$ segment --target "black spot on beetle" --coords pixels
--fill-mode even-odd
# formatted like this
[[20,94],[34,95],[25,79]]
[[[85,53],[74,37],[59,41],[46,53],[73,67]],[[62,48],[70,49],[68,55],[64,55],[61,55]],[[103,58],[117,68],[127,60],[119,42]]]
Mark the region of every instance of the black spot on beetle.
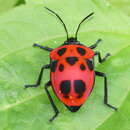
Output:
[[70,80],[63,80],[60,84],[61,93],[63,93],[65,95],[69,93],[70,91],[70,87],[71,83],[70,85]]
[[83,56],[86,54],[86,50],[80,47],[77,47],[77,50],[80,55]]
[[56,70],[58,61],[56,60],[54,61],[52,61],[51,66],[51,72],[55,72]]
[[86,62],[88,66],[88,67],[90,70],[91,72],[94,68],[93,61],[88,59],[87,58]]
[[59,66],[59,70],[61,73],[64,69],[64,66],[65,65],[61,64]]
[[64,95],[64,98],[69,98],[69,96],[68,95]]
[[81,64],[80,67],[80,69],[84,71],[85,69],[86,71],[86,68],[84,64]]
[[59,54],[57,55],[61,56],[66,52],[66,48],[62,48],[56,52]]
[[74,80],[74,89],[77,94],[79,94],[78,97],[78,98],[82,97],[82,96],[86,89],[85,84],[82,80]]
[[67,57],[66,60],[70,65],[74,65],[78,60],[78,58],[76,57]]

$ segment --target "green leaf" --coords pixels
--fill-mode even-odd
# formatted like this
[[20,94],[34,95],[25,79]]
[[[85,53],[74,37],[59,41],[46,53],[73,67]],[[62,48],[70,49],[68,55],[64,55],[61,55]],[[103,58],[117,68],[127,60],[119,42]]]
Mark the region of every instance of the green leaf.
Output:
[[56,104],[61,112],[51,125],[48,121],[54,114],[44,89],[44,85],[49,79],[49,70],[45,71],[44,74],[42,84],[39,88],[32,88],[24,89],[24,85],[35,83],[41,67],[49,62],[49,53],[37,48],[32,48],[32,44],[35,42],[54,48],[60,46],[66,38],[63,27],[56,17],[55,17],[42,7],[46,6],[54,10],[62,17],[66,24],[70,35],[74,34],[78,24],[85,16],[94,11],[95,13],[94,17],[83,24],[79,32],[78,39],[86,45],[93,44],[98,38],[102,38],[103,42],[96,48],[101,52],[103,57],[108,51],[113,55],[107,61],[102,64],[97,64],[96,69],[107,74],[109,87],[109,103],[115,106],[120,107],[127,95],[130,89],[129,86],[130,83],[129,78],[130,73],[129,68],[130,63],[128,55],[130,48],[130,22],[129,24],[130,19],[121,12],[111,6],[106,1],[92,0],[94,1],[89,0],[77,1],[79,0],[64,1],[60,2],[57,0],[53,1],[49,0],[41,4],[29,4],[18,7],[0,16],[0,55],[0,100],[0,123],[1,129],[11,129],[15,130],[19,129],[36,130],[36,129],[71,130],[89,130],[97,128],[115,112],[103,104],[103,79],[99,78],[96,79],[96,83],[93,92],[87,101],[76,114],[70,113],[65,107],[56,97],[52,91],[50,90]]
[[98,128],[98,130],[110,130],[112,127],[112,129],[125,130],[129,130],[130,126],[130,116],[129,118],[130,112],[130,102],[129,104],[130,100],[130,92],[125,100],[125,102],[123,103],[121,108],[120,108],[118,113],[114,113],[105,123]]
[[130,8],[129,4],[130,6],[130,1],[128,0],[109,0],[110,3],[114,6],[119,9],[125,14],[130,15]]
[[36,4],[42,4],[46,1],[40,0],[26,0],[26,4],[33,4],[31,5]]
[[8,10],[12,8],[20,1],[22,0],[0,0],[0,13]]

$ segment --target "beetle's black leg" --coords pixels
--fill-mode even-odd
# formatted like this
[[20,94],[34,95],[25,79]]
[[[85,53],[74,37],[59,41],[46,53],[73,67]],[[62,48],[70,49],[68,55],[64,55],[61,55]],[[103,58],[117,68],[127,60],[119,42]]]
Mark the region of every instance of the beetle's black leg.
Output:
[[100,52],[97,51],[97,53],[96,51],[94,55],[96,55],[94,56],[98,55],[98,61],[101,63],[105,61],[108,57],[109,55],[110,57],[110,53],[108,53],[104,56],[106,57],[101,58],[101,56]]
[[95,49],[97,46],[102,40],[103,39],[98,39],[94,44],[89,47],[91,49]]
[[117,108],[113,106],[108,103],[108,93],[107,80],[106,74],[101,72],[95,71],[95,73],[96,75],[104,78],[104,104],[111,108],[115,110],[117,110]]
[[51,122],[58,116],[59,112],[59,111],[54,103],[54,102],[48,90],[48,87],[52,85],[51,82],[52,81],[48,81],[45,85],[45,89],[51,104],[53,109],[55,113],[55,114],[49,121]]
[[48,47],[42,46],[38,44],[34,43],[36,44],[33,44],[34,47],[38,47],[47,51],[52,51],[53,49]]
[[25,85],[25,88],[32,87],[38,87],[40,85],[43,73],[44,68],[45,69],[49,69],[50,68],[50,64],[46,64],[48,65],[44,65],[41,69],[38,79],[36,83],[37,84],[29,85]]

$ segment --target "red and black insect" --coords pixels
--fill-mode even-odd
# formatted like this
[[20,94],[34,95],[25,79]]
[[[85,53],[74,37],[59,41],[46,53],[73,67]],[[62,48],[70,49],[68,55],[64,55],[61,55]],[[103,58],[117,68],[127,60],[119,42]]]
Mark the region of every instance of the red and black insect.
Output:
[[84,45],[77,40],[77,35],[81,24],[88,18],[94,14],[95,13],[91,13],[81,21],[79,25],[75,34],[75,37],[68,37],[68,32],[66,27],[64,23],[58,14],[46,7],[44,7],[52,13],[56,15],[63,25],[67,35],[67,40],[59,47],[55,49],[54,49],[36,44],[34,44],[34,46],[50,52],[50,63],[42,67],[37,81],[36,84],[32,85],[25,85],[26,88],[31,87],[36,87],[40,85],[44,69],[50,69],[50,79],[45,85],[45,90],[47,94],[51,104],[54,110],[55,114],[49,121],[53,121],[57,116],[59,112],[59,111],[54,102],[48,90],[49,86],[52,86],[53,90],[56,95],[65,105],[71,112],[75,112],[79,110],[79,109],[84,103],[91,93],[93,89],[95,80],[95,76],[99,76],[104,78],[104,104],[111,108],[115,110],[117,110],[117,108],[109,104],[108,103],[107,79],[106,74],[101,72],[97,71],[94,70],[94,57],[98,55],[98,61],[101,63],[105,61],[110,54],[108,52],[104,58],[101,58],[100,52],[96,51],[95,53],[92,49],[96,48],[99,43],[100,43],[101,39],[99,39],[92,45],[88,47]]

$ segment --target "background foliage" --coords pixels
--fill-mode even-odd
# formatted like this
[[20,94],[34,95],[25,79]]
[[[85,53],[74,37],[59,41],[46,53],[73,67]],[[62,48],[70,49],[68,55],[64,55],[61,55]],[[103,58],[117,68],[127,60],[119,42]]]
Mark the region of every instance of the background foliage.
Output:
[[[22,129],[29,130],[43,129],[52,130],[91,130],[95,129],[102,130],[112,129],[119,130],[130,130],[130,117],[128,116],[130,113],[130,91],[130,82],[129,78],[130,74],[130,62],[129,58],[130,50],[130,33],[129,2],[121,0],[117,1],[111,0],[81,0],[83,1],[75,0],[68,1],[64,0],[60,1],[61,0],[27,0],[23,1],[17,0],[13,0],[9,1],[5,0],[0,0],[0,127],[1,130],[18,130]],[[100,78],[96,78],[96,82],[94,90],[88,100],[78,112],[74,114],[68,111],[60,101],[55,96],[51,90],[50,90],[60,111],[59,117],[51,124],[47,121],[53,114],[51,106],[43,88],[45,83],[49,80],[49,71],[45,71],[42,84],[38,89],[34,88],[24,89],[24,84],[30,84],[35,82],[42,65],[49,63],[49,53],[41,50],[32,48],[34,42],[54,48],[59,46],[66,38],[62,25],[56,18],[42,7],[46,6],[54,10],[62,17],[66,24],[69,31],[70,36],[74,34],[77,26],[81,19],[91,12],[95,12],[94,17],[83,24],[78,35],[79,40],[86,45],[89,45],[95,42],[98,38],[102,38],[103,42],[96,48],[101,52],[103,57],[109,51],[112,56],[107,61],[102,64],[97,63],[95,69],[106,73],[108,77],[109,89],[109,102],[119,108],[118,113],[110,109],[103,104],[103,80]]]

